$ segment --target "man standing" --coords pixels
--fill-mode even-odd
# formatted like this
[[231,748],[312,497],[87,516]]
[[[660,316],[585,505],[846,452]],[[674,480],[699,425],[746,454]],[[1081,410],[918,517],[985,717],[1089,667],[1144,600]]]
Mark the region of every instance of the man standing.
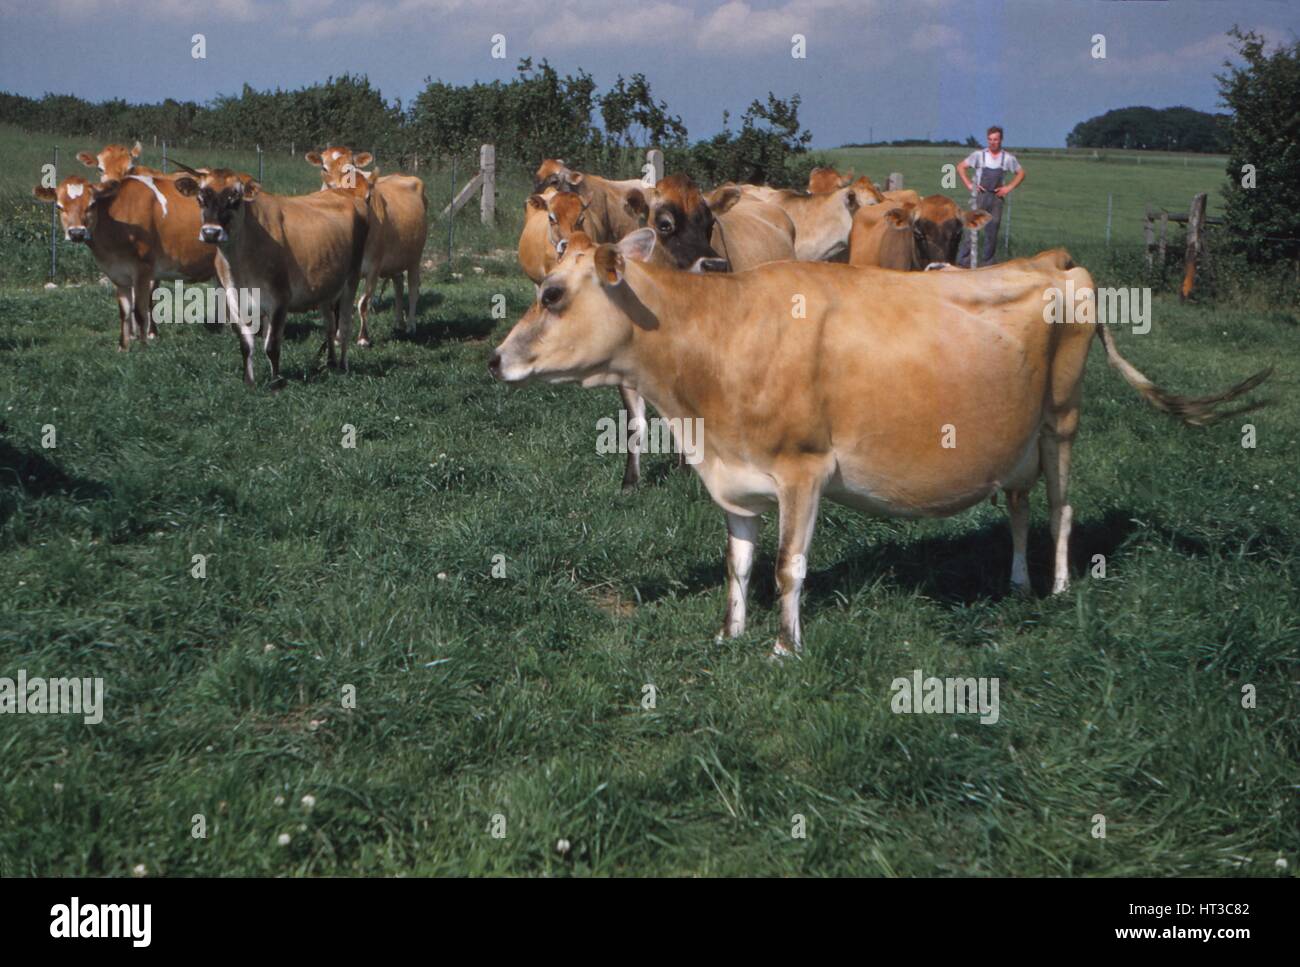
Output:
[[[978,266],[989,265],[994,259],[1004,198],[1024,180],[1026,174],[1015,157],[1002,149],[1003,129],[995,125],[987,130],[987,148],[973,152],[957,165],[957,171],[972,195],[971,209],[988,211],[992,218],[983,228],[981,251]],[[970,267],[970,234],[965,232],[957,258],[958,265]],[[976,170],[973,182],[967,170],[972,167]],[[1003,184],[1006,175],[1012,175],[1010,182]]]

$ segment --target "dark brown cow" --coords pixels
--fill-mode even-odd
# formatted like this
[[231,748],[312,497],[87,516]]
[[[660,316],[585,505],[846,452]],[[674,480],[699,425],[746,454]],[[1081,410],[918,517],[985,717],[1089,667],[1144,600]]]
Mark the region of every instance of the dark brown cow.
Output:
[[981,211],[964,211],[945,195],[930,195],[914,203],[895,204],[887,202],[861,209],[855,214],[850,239],[850,265],[875,266],[900,270],[920,270],[933,263],[951,263],[955,261],[963,230],[977,230],[989,221],[989,213]]

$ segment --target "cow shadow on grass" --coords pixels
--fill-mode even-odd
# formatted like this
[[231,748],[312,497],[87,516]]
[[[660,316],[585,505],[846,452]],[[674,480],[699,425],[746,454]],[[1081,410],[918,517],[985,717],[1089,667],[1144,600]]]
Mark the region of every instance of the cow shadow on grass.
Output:
[[[818,569],[816,537],[813,544],[809,569],[801,602],[806,616],[835,605],[838,595],[854,596],[865,585],[882,578],[888,585],[954,608],[1000,601],[1012,593],[1009,582],[1012,551],[1009,523],[1004,520],[962,534],[909,538],[906,526],[899,532],[872,543],[860,553]],[[1094,555],[1101,554],[1112,568],[1119,550],[1138,528],[1130,513],[1114,509],[1099,519],[1076,522],[1071,535],[1071,579],[1080,581],[1091,567]],[[637,585],[643,601],[649,602],[674,592],[690,594],[720,589],[725,581],[725,534],[719,528],[716,564],[691,568],[682,583]],[[1032,526],[1029,539],[1028,562],[1034,596],[1045,596],[1051,591],[1053,544],[1048,526]],[[762,609],[777,605],[773,554],[759,552],[751,580],[751,602]],[[764,531],[773,529],[776,515],[769,515]]]
[[101,482],[67,474],[58,466],[38,451],[25,449],[16,446],[0,437],[0,526],[7,522],[17,508],[20,498],[39,499],[50,497],[68,497],[78,500],[94,500],[107,498],[111,493],[109,487]]

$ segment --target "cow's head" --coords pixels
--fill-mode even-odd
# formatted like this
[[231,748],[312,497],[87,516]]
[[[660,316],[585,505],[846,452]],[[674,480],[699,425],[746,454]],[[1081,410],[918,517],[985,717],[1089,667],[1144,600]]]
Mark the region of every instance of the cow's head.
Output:
[[175,188],[183,195],[197,198],[201,213],[199,240],[213,244],[226,243],[237,232],[243,216],[245,203],[255,200],[260,190],[260,185],[251,175],[239,173],[226,169],[215,169],[199,172],[198,177],[186,176],[175,179]]
[[915,262],[922,266],[937,262],[955,262],[963,230],[978,230],[992,218],[988,212],[963,210],[955,202],[943,195],[932,195],[922,199],[919,205],[904,205],[886,214],[885,218],[893,228],[907,228],[912,232],[916,255]]
[[620,358],[632,340],[633,326],[652,327],[656,324],[652,315],[623,282],[627,261],[649,261],[656,245],[655,232],[647,228],[632,232],[617,244],[594,245],[585,233],[574,233],[554,268],[539,284],[537,298],[490,357],[489,370],[496,379],[512,384],[536,378],[555,383],[576,381],[588,386],[617,384]]
[[354,152],[346,146],[331,146],[320,152],[311,151],[305,154],[305,160],[310,164],[320,169],[323,190],[332,188],[351,187],[355,185],[361,169],[369,167],[374,160],[371,152]]
[[131,173],[142,151],[142,147],[138,139],[131,148],[116,144],[107,145],[97,154],[86,151],[80,151],[76,158],[86,166],[100,171],[100,182],[119,181]]
[[666,177],[654,187],[628,192],[627,203],[632,210],[647,220],[647,226],[654,231],[657,242],[667,253],[678,268],[687,269],[696,268],[700,260],[705,260],[705,267],[714,268],[716,263],[724,261],[711,243],[717,215],[724,214],[741,199],[741,190],[735,186],[727,186],[716,190],[707,201],[688,175],[675,174]]
[[576,175],[580,177],[580,173],[570,169],[562,159],[545,159],[535,172],[534,185],[533,189],[534,193],[540,193],[549,187],[560,189],[572,189],[570,177]]
[[573,192],[559,190],[547,202],[549,240],[558,252],[562,253],[564,246],[573,235],[579,232],[586,234],[586,214],[590,202]]
[[91,242],[100,213],[117,192],[121,183],[117,180],[93,184],[78,176],[69,176],[56,189],[40,186],[34,188],[33,195],[40,200],[56,204],[66,240],[74,242]]

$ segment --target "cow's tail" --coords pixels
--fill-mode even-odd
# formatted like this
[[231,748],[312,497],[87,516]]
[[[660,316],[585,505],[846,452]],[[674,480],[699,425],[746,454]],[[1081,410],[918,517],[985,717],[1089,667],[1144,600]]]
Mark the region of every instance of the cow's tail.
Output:
[[1126,382],[1155,408],[1175,416],[1188,426],[1201,427],[1211,425],[1229,417],[1250,411],[1269,404],[1268,400],[1252,401],[1231,409],[1222,409],[1223,405],[1231,402],[1254,390],[1273,373],[1272,367],[1260,371],[1222,392],[1200,397],[1190,397],[1173,394],[1155,384],[1120,354],[1110,329],[1105,323],[1098,323],[1096,328],[1106,353],[1108,363],[1122,375]]

